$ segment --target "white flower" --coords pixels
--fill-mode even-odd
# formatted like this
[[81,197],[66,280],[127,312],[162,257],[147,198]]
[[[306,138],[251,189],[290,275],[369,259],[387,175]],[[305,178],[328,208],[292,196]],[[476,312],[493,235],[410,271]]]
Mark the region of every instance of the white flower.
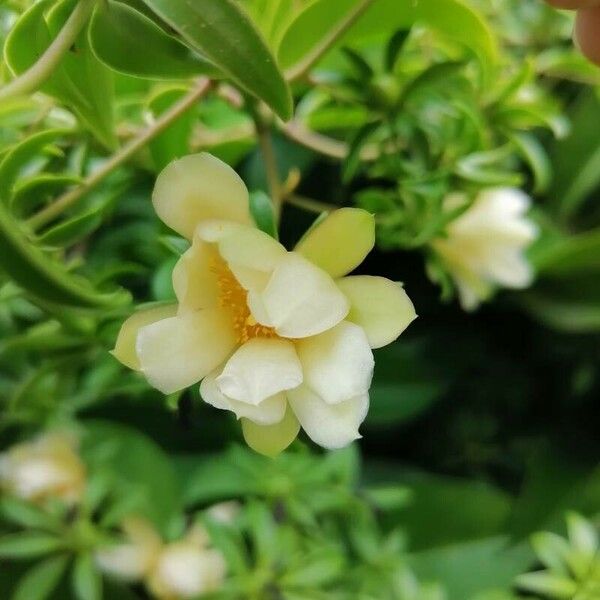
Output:
[[57,498],[71,504],[79,501],[84,491],[86,471],[84,464],[76,453],[77,441],[65,434],[53,433],[40,436],[29,442],[17,445],[0,455],[0,486],[8,492],[22,499],[37,502],[42,502],[49,498]]
[[162,547],[162,540],[151,525],[141,518],[127,518],[121,526],[126,538],[125,542],[116,545],[101,549],[96,552],[96,562],[101,570],[125,581],[138,581],[148,576],[155,564]]
[[202,594],[217,590],[224,580],[226,573],[226,564],[221,553],[209,547],[209,537],[202,526],[194,526],[183,539],[165,545],[152,526],[142,519],[130,518],[125,521],[122,528],[127,539],[121,544],[97,551],[96,561],[101,570],[108,574],[131,582],[143,581],[154,598],[165,600],[195,598]]
[[373,366],[372,349],[391,343],[415,317],[414,307],[400,285],[380,277],[344,277],[361,263],[374,244],[374,219],[367,211],[347,208],[335,211],[310,230],[291,253],[271,237],[256,228],[250,216],[248,193],[242,181],[230,167],[208,154],[198,154],[171,163],[158,177],[153,197],[155,209],[164,222],[193,242],[174,269],[173,284],[179,304],[136,313],[123,325],[113,354],[126,365],[140,370],[155,388],[170,394],[202,380],[201,397],[215,407],[234,412],[242,421],[243,434],[250,446],[267,455],[277,454],[296,438],[300,425],[315,442],[327,448],[339,448],[359,437],[358,429],[367,414]]
[[536,239],[538,233],[537,226],[526,217],[530,204],[530,198],[523,192],[514,188],[493,188],[480,193],[471,207],[447,227],[447,237],[435,239],[432,245],[456,283],[461,304],[465,310],[473,310],[483,301],[489,298],[497,286],[519,289],[529,287],[533,277],[532,269],[525,255],[526,248]]

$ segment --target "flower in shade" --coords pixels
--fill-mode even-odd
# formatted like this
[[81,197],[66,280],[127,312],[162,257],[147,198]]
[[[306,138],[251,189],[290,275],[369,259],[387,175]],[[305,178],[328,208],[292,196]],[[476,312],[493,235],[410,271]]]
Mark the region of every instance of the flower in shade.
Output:
[[[536,239],[538,232],[537,228],[527,215],[531,199],[523,192],[514,188],[493,188],[481,192],[472,205],[446,228],[446,237],[434,239],[432,246],[456,284],[461,304],[465,310],[472,310],[489,298],[497,287],[521,289],[529,286],[532,282],[533,272],[525,254],[527,247]],[[448,205],[454,204],[455,198],[449,197]]]
[[210,547],[210,540],[204,528],[199,525],[192,527],[185,537],[180,540],[165,544],[152,526],[141,518],[130,518],[125,520],[122,526],[125,537],[124,542],[96,551],[96,562],[102,571],[119,579],[130,582],[143,581],[153,597],[163,600],[175,600],[193,598],[218,589],[224,580],[226,572],[226,566],[222,553]]
[[36,502],[43,502],[48,499],[55,498],[70,504],[78,502],[84,491],[86,476],[86,468],[77,453],[77,441],[68,435],[60,433],[49,433],[39,436],[31,441],[14,446],[4,453],[0,454],[0,487],[7,492],[25,500]]
[[113,354],[127,366],[140,370],[152,385],[168,395],[200,381],[203,400],[217,408],[234,412],[241,421],[246,442],[260,452],[274,456],[294,440],[301,425],[314,442],[328,448],[339,448],[359,437],[358,430],[367,413],[374,360],[372,350],[392,342],[415,317],[414,307],[400,285],[381,277],[346,275],[361,263],[374,244],[374,218],[364,210],[347,208],[334,211],[311,228],[292,251],[287,251],[279,242],[256,228],[250,214],[247,188],[230,166],[207,154],[190,155],[168,165],[157,179],[152,201],[161,220],[192,242],[173,270],[173,284],[178,303],[136,313],[123,324]]

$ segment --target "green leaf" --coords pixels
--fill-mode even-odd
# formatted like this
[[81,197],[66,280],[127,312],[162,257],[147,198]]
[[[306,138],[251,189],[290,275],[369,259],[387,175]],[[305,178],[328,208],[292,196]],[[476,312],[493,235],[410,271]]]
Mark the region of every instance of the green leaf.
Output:
[[11,534],[0,537],[0,558],[7,559],[28,559],[40,556],[56,551],[64,546],[64,541],[57,537],[43,533],[33,532],[22,532],[24,533]]
[[102,600],[102,579],[100,574],[95,565],[93,557],[90,553],[86,553],[79,556],[76,560],[72,574],[72,583],[75,596],[78,600]]
[[20,526],[27,528],[51,528],[56,524],[54,518],[49,514],[40,508],[28,502],[12,497],[6,496],[0,503],[0,513],[4,519]]
[[531,170],[533,175],[533,189],[534,193],[539,194],[543,193],[549,188],[552,178],[552,166],[546,150],[535,136],[529,133],[522,132],[518,132],[511,135],[510,138],[524,161]]
[[112,69],[128,75],[153,79],[183,79],[203,74],[214,76],[217,70],[205,59],[193,53],[176,38],[168,34],[149,18],[131,6],[111,0],[98,6],[95,11],[90,24],[89,36],[91,48],[98,59]]
[[10,203],[11,211],[20,219],[26,218],[32,215],[35,211],[44,207],[55,199],[68,188],[82,184],[82,178],[77,176],[66,174],[55,174],[43,172],[33,175],[21,177],[15,185],[12,191],[12,199]]
[[248,17],[234,0],[193,0],[143,0],[152,10],[179,33],[183,39],[190,47],[206,56],[235,82],[251,94],[261,99],[267,104],[284,120],[289,119],[292,114],[292,99],[290,90],[277,66],[275,59]]
[[[89,48],[86,32],[83,32],[74,46],[63,58],[59,66],[40,89],[67,105],[102,144],[109,148],[116,147],[113,118],[113,93],[111,72],[97,60]],[[42,0],[25,12],[11,30],[5,44],[5,58],[8,65],[15,74],[23,73],[36,62],[45,51],[58,33],[73,10],[75,0],[63,0],[57,3],[47,0]]]
[[552,191],[552,199],[560,214],[565,220],[575,214],[590,193],[594,191],[600,184],[600,139],[595,128],[589,125],[596,122],[600,113],[600,100],[597,93],[591,89],[585,91],[579,99],[571,115],[572,127],[570,134],[566,137],[556,142],[551,153],[554,172]]
[[507,546],[507,538],[499,536],[478,541],[460,544],[454,544],[431,550],[414,554],[409,557],[409,563],[419,578],[425,581],[436,581],[444,585],[448,595],[448,600],[465,600],[484,590],[495,587],[508,589],[512,586],[515,577],[529,567],[533,558],[532,552],[525,544],[518,546]]
[[343,166],[342,178],[345,184],[350,182],[356,174],[361,164],[361,151],[370,138],[381,125],[377,120],[376,122],[367,123],[360,128],[353,137],[349,146],[349,150]]
[[[415,2],[408,0],[376,0],[358,21],[340,39],[337,43],[353,43],[390,35],[398,29],[407,29],[417,22],[429,25],[470,48],[480,55],[484,63],[492,64],[496,61],[497,53],[496,41],[490,28],[480,15],[460,0],[422,0]],[[358,4],[360,0],[318,0],[311,2],[286,31],[280,47],[279,60],[282,67],[288,69],[301,62],[306,55],[311,53],[326,35]]]
[[274,238],[278,240],[278,234],[276,220],[273,205],[269,196],[261,190],[250,193],[250,210],[253,218],[259,229]]
[[96,207],[90,211],[62,222],[48,229],[39,238],[40,245],[49,246],[70,246],[88,235],[100,226],[102,222],[102,211],[101,207]]
[[[119,481],[122,492],[131,497],[133,505],[130,510],[148,518],[164,533],[169,524],[169,520],[181,512],[181,500],[178,480],[169,459],[160,448],[149,438],[133,429],[114,424],[101,422],[92,422],[87,425],[83,451],[91,464],[109,465]],[[104,448],[104,456],[93,457],[93,452]]]
[[[157,171],[161,170],[176,158],[189,154],[190,150],[190,139],[194,125],[197,121],[197,114],[192,110],[188,110],[174,121],[164,132],[151,141],[149,149]],[[173,87],[161,91],[150,99],[149,106],[155,118],[167,110],[187,92],[187,88],[179,87]]]
[[31,568],[19,582],[12,596],[12,600],[44,600],[50,596],[60,581],[66,569],[69,558],[61,555],[47,560]]
[[65,136],[69,131],[62,129],[51,129],[34,134],[12,147],[5,155],[0,163],[0,196],[4,202],[8,202],[16,183],[26,172],[30,170],[32,163],[40,160],[39,155],[44,153],[45,149]]
[[129,302],[129,294],[122,289],[111,293],[101,293],[94,289],[89,282],[68,272],[65,267],[44,253],[41,249],[30,242],[26,233],[0,202],[0,266],[22,287],[34,295],[47,301],[65,305],[91,308],[113,306]]
[[384,63],[385,72],[393,73],[396,65],[400,57],[412,30],[410,29],[401,29],[395,33],[390,39],[386,47]]

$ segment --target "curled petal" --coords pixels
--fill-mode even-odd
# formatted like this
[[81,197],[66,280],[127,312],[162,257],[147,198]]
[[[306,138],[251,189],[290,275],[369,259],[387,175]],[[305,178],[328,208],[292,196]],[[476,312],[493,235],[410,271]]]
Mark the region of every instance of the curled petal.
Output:
[[209,219],[221,219],[251,225],[252,221],[249,210],[248,192],[241,178],[225,163],[206,153],[186,156],[172,162],[158,176],[153,194],[153,204],[158,215],[168,226],[188,239],[192,240],[196,227],[203,221]]
[[354,397],[368,393],[373,373],[374,361],[367,337],[363,329],[357,325],[344,321],[326,332],[297,342],[297,350],[304,372],[304,384],[328,404],[337,404]]
[[165,394],[172,393],[198,382],[225,360],[235,346],[237,339],[231,324],[231,318],[227,310],[214,308],[178,315],[141,328],[138,333],[136,348],[142,372],[151,384]]
[[219,389],[227,397],[256,406],[264,400],[280,392],[297,387],[302,383],[302,368],[292,342],[286,340],[276,339],[254,338],[247,342],[236,351],[226,364],[222,374],[216,378],[216,382]]
[[364,210],[355,208],[342,208],[333,212],[309,230],[296,246],[295,250],[335,278],[343,276],[350,272],[362,263],[375,244],[375,221],[373,215]]
[[217,307],[219,290],[217,276],[214,270],[215,261],[218,260],[218,253],[212,245],[205,243],[195,236],[193,244],[181,257],[175,266],[172,276],[173,286],[179,305],[179,313],[196,311],[205,308]]
[[366,276],[350,276],[337,281],[338,286],[350,301],[352,307],[346,319],[360,326],[365,330],[371,348],[380,348],[394,341],[408,326],[417,316],[413,304],[400,284],[382,277]]
[[301,386],[295,390],[288,392],[288,400],[303,429],[314,442],[327,449],[336,449],[344,447],[360,437],[358,429],[368,413],[369,401],[368,394],[364,394],[335,405],[328,404],[305,386]]
[[287,252],[281,244],[271,237],[258,229],[247,227],[241,227],[228,235],[224,235],[219,241],[218,245],[221,256],[226,262],[242,286],[246,289],[256,289],[260,291],[266,286],[271,273]]
[[349,302],[339,289],[329,275],[295,252],[289,252],[281,259],[262,294],[251,290],[248,296],[248,304],[253,315],[261,324],[274,328],[280,336],[290,338],[302,338],[318,334],[336,325],[346,316],[349,310]]
[[213,406],[219,409],[228,410],[234,413],[238,419],[242,418],[246,418],[258,424],[265,425],[271,425],[280,422],[283,418],[286,410],[287,402],[284,393],[279,393],[263,400],[257,405],[250,404],[229,398],[220,391],[216,383],[216,379],[219,369],[205,377],[200,386],[200,392],[204,401]]
[[123,324],[119,332],[114,349],[111,353],[123,364],[128,367],[135,370],[140,370],[139,360],[136,353],[136,343],[138,331],[143,327],[161,320],[175,316],[177,312],[177,305],[173,304],[171,305],[166,305],[139,311],[130,316]]
[[282,421],[273,425],[260,425],[248,419],[242,419],[242,429],[245,441],[249,446],[257,452],[266,456],[273,457],[277,455],[287,448],[296,438],[300,429],[300,425],[294,413],[288,406],[284,417]]

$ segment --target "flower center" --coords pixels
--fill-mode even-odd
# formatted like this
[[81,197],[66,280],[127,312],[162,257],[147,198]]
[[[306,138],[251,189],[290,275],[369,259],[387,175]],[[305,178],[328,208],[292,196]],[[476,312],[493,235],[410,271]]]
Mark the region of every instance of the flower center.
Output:
[[247,292],[240,284],[225,262],[220,257],[214,259],[211,269],[217,276],[217,281],[219,289],[219,305],[230,310],[232,316],[233,326],[237,334],[239,343],[244,343],[251,339],[259,337],[266,338],[272,338],[279,337],[272,327],[265,326],[257,322],[251,313],[247,303]]

